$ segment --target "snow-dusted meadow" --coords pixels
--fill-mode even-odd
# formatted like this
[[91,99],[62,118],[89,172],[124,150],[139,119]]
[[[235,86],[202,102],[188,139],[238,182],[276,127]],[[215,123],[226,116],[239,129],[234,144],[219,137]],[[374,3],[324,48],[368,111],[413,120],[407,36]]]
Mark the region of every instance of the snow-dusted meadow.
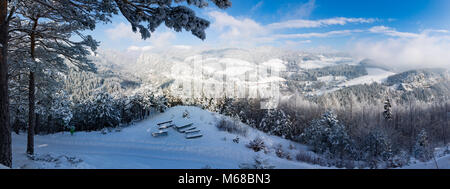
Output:
[[[275,136],[271,136],[241,123],[248,131],[246,136],[238,135],[219,130],[216,125],[219,120],[230,118],[195,107],[179,106],[169,109],[164,113],[154,115],[148,119],[120,129],[112,129],[108,132],[97,131],[93,132],[76,132],[73,136],[68,132],[45,135],[39,135],[35,137],[36,154],[33,160],[26,156],[25,152],[26,146],[26,133],[13,134],[13,168],[36,169],[162,169],[196,169],[209,168],[238,169],[242,163],[253,163],[256,156],[265,161],[276,169],[314,169],[329,168],[297,161],[295,157],[299,151],[308,151],[306,146]],[[184,134],[178,132],[173,128],[168,128],[168,136],[154,137],[150,134],[158,130],[157,123],[163,122],[171,119],[177,125],[192,123],[201,131],[203,137],[195,139],[186,139]],[[414,161],[404,168],[423,169],[436,169],[436,163],[440,169],[450,169],[450,154],[443,155],[443,149],[437,149],[436,161],[424,162]],[[256,137],[261,137],[268,148],[268,153],[254,151],[245,146]],[[277,157],[275,149],[281,143],[283,150],[294,158],[290,160]],[[185,110],[190,114],[186,118],[182,117]],[[233,142],[237,135],[240,143]]]
[[[221,120],[224,116],[209,112],[196,107],[179,106],[169,109],[164,113],[156,115],[146,120],[124,128],[120,132],[113,129],[110,133],[103,134],[99,131],[95,132],[76,132],[72,137],[69,132],[46,135],[40,135],[35,137],[36,154],[35,161],[30,160],[25,154],[26,144],[26,136],[25,132],[19,135],[13,134],[13,168],[97,168],[102,169],[107,168],[122,169],[129,168],[133,169],[160,168],[173,169],[177,168],[184,169],[216,168],[237,169],[241,163],[253,163],[254,157],[258,155],[276,168],[287,169],[309,169],[322,167],[292,160],[281,159],[276,156],[273,147],[279,144],[294,157],[299,150],[306,150],[305,146],[274,136],[269,136],[264,133],[248,127],[248,136],[239,136],[239,143],[232,142],[237,135],[221,131],[216,127],[216,123]],[[157,123],[166,121],[173,120],[175,124],[180,125],[191,123],[202,131],[203,137],[195,139],[186,139],[183,134],[172,128],[168,128],[168,136],[154,137],[150,134],[158,130]],[[244,145],[258,136],[262,138],[271,151],[267,154],[260,152],[255,152]],[[186,109],[190,115],[184,119],[182,115]],[[296,149],[288,149],[291,144]]]

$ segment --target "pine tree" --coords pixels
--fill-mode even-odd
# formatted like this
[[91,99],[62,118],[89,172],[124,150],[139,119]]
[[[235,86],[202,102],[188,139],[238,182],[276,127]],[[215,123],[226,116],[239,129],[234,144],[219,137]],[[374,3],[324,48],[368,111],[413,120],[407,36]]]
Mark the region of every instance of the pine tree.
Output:
[[301,141],[311,146],[315,152],[319,153],[323,153],[327,154],[331,158],[350,158],[354,157],[355,153],[354,143],[348,134],[344,125],[340,124],[335,114],[331,111],[328,111],[324,114],[323,114],[321,119],[315,120],[304,131],[300,136]]
[[429,142],[427,132],[424,130],[426,129],[422,129],[418,135],[416,141],[414,148],[414,156],[418,159],[422,161],[427,161],[433,158],[433,149],[430,143]]
[[383,115],[385,119],[385,120],[389,121],[392,120],[392,116],[391,103],[389,98],[387,98],[384,103],[384,110]]
[[[83,24],[88,21],[80,18],[69,22],[64,19],[64,15],[58,14],[58,10],[55,10],[50,7],[34,1],[18,1],[17,6],[16,15],[18,15],[12,22],[10,34],[12,37],[10,44],[11,50],[14,50],[11,62],[19,62],[14,65],[21,64],[27,70],[29,79],[28,86],[29,95],[28,112],[29,116],[28,121],[28,138],[27,153],[31,155],[34,153],[34,134],[36,122],[36,80],[39,80],[38,76],[51,76],[44,73],[48,71],[53,71],[57,74],[66,70],[68,66],[75,66],[82,69],[91,70],[95,70],[94,65],[86,58],[90,53],[85,47],[89,47],[94,51],[99,44],[89,36],[82,35],[79,31],[84,30],[90,27]],[[77,34],[83,40],[80,42],[71,40],[72,34]],[[50,90],[50,87],[46,87],[40,90]],[[17,46],[13,45],[20,44]]]
[[53,96],[49,114],[51,114],[53,119],[57,121],[57,125],[60,126],[65,129],[70,129],[69,123],[70,123],[73,117],[72,107],[72,103],[67,96],[67,94],[63,91],[59,91],[59,92],[52,95]]
[[385,134],[379,131],[374,131],[370,133],[364,138],[363,145],[362,149],[365,154],[364,155],[365,160],[375,164],[380,161],[386,161],[390,159],[393,155],[392,146],[390,141]]
[[120,121],[120,117],[119,112],[114,106],[114,102],[115,102],[112,96],[111,96],[107,93],[98,93],[93,101],[93,108],[92,117],[93,125],[97,125],[101,127],[102,128],[109,127],[113,127],[118,125]]
[[218,108],[218,113],[228,116],[233,116],[234,112],[235,114],[233,107],[234,100],[233,99],[226,96],[223,98],[219,99]]
[[8,167],[12,167],[12,157],[11,136],[10,117],[9,105],[8,82],[8,58],[9,25],[13,14],[15,10],[14,6],[15,2],[5,1],[7,0],[2,0],[0,3],[0,163]]
[[[189,5],[195,6],[199,8],[203,8],[208,6],[208,2],[205,0],[163,0],[165,1],[155,0],[150,1],[146,0],[130,0],[126,1],[122,0],[115,0],[107,5],[110,9],[117,11],[117,9],[131,24],[133,32],[139,31],[143,39],[149,38],[153,32],[164,22],[166,27],[170,28],[180,33],[182,30],[189,31],[195,36],[203,40],[206,38],[205,29],[211,24],[207,20],[197,17],[194,11],[187,7],[182,5],[174,6],[173,2],[177,3],[181,3],[185,2]],[[209,0],[212,2],[218,7],[224,9],[231,6],[231,2],[228,0]],[[148,22],[146,26],[142,25],[142,22]]]
[[279,109],[276,109],[272,110],[267,110],[265,114],[260,123],[260,124],[259,128],[263,131],[273,135],[280,136],[284,138],[292,138],[291,134],[293,129],[293,125],[290,119],[290,118],[283,110]]

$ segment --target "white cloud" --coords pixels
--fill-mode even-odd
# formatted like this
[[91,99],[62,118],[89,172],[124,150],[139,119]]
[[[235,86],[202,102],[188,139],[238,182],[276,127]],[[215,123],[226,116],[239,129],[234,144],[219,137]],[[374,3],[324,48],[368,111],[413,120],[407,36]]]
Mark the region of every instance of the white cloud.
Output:
[[142,39],[140,33],[134,33],[131,29],[131,25],[122,22],[117,24],[111,28],[106,30],[106,34],[110,40],[130,40],[134,42],[146,43],[142,46],[131,46],[127,49],[130,51],[146,51],[152,48],[166,48],[172,45],[173,40],[177,37],[174,31],[159,32],[159,31],[151,33],[151,37],[149,39],[145,40]]
[[318,20],[292,20],[284,22],[275,23],[267,25],[263,25],[249,18],[236,18],[224,12],[214,11],[208,13],[213,20],[212,27],[215,33],[220,33],[219,38],[224,44],[235,46],[252,46],[271,43],[278,39],[298,38],[329,37],[343,35],[347,35],[358,32],[362,32],[362,30],[347,30],[333,31],[321,33],[310,33],[288,34],[278,34],[280,29],[293,28],[313,28],[322,27],[330,25],[344,25],[350,23],[371,23],[376,21],[376,19],[352,18],[346,18],[342,17]]
[[174,48],[184,50],[188,50],[192,49],[192,46],[184,45],[173,45],[175,46],[171,46]]
[[355,54],[357,56],[361,58],[369,58],[382,65],[393,68],[403,70],[418,68],[434,68],[438,67],[443,68],[450,68],[450,35],[432,35],[428,30],[419,34],[411,35],[412,37],[402,37],[405,35],[393,35],[396,36],[402,36],[400,37],[374,41],[368,41],[364,40],[357,43],[352,50]]
[[127,51],[140,51],[144,52],[145,51],[149,51],[155,48],[152,46],[141,46],[143,47],[135,46],[131,46],[129,47],[128,47]]
[[251,14],[252,13],[256,11],[261,8],[261,7],[264,3],[265,2],[261,1],[259,2],[253,6],[250,10]]
[[442,33],[446,34],[450,32],[448,30],[444,30],[440,29],[442,30],[431,29],[427,29],[425,30],[421,33],[428,35],[434,33]]
[[158,32],[152,33],[152,35],[149,41],[151,45],[157,48],[166,48],[170,46],[173,41],[176,37],[176,34],[172,31],[168,31],[166,32]]
[[279,34],[274,36],[274,37],[279,38],[314,38],[312,37],[321,38],[334,36],[338,36],[349,35],[355,33],[363,32],[363,30],[335,30],[337,31],[332,31],[320,33],[307,33],[289,34]]
[[370,27],[369,32],[373,33],[377,33],[384,34],[389,36],[398,37],[405,37],[410,38],[419,37],[419,34],[406,32],[400,32],[392,28],[384,26],[375,26],[371,28]]
[[269,24],[268,27],[271,29],[282,29],[303,28],[316,28],[328,26],[333,25],[344,25],[350,23],[372,23],[376,21],[376,19],[371,18],[365,19],[367,18],[353,18],[338,17],[334,18],[317,20],[304,20],[306,19],[291,20]]
[[131,45],[133,46],[129,46],[127,49],[128,52],[141,52],[154,51],[156,52],[160,50],[167,50],[167,48],[171,48],[179,50],[191,50],[192,48],[192,46],[184,45],[170,45],[162,47],[148,46],[139,46]]
[[289,17],[303,18],[308,17],[310,16],[316,7],[315,0],[310,0],[306,3],[302,4],[297,8],[294,11],[290,12],[289,13]]
[[253,20],[248,18],[238,19],[223,12],[213,11],[208,14],[216,21],[211,26],[219,30],[224,31],[228,31],[222,34],[224,37],[245,36],[250,36],[255,34],[252,33],[265,33],[266,29],[261,25]]
[[107,36],[112,40],[129,39],[133,40],[134,41],[138,41],[142,40],[141,37],[142,36],[138,33],[134,33],[131,28],[131,25],[120,22],[122,23],[117,24],[112,28],[108,29],[105,31]]
[[213,18],[212,28],[216,32],[220,32],[219,38],[224,42],[234,45],[239,45],[237,44],[246,45],[243,43],[256,43],[274,40],[269,37],[270,31],[260,24],[251,19],[247,18],[238,19],[223,12],[213,11],[209,12],[209,16]]
[[304,44],[313,42],[310,40],[304,40],[302,41],[297,41],[297,43]]
[[304,46],[305,44],[309,44],[313,42],[310,40],[303,40],[297,41],[287,40],[281,45],[285,48],[290,49],[294,49],[300,46]]
[[306,38],[321,37],[321,38],[337,36],[349,35],[353,33],[363,32],[363,30],[341,30],[318,33],[280,34],[279,30],[289,28],[316,28],[334,25],[344,25],[350,23],[371,23],[376,21],[378,19],[368,18],[348,18],[340,17],[318,20],[292,20],[264,25],[257,22],[249,18],[236,18],[224,12],[212,11],[207,14],[212,18],[212,29],[215,35],[219,34],[220,45],[238,46],[243,47],[250,46],[265,45],[270,44],[280,39],[301,38]]

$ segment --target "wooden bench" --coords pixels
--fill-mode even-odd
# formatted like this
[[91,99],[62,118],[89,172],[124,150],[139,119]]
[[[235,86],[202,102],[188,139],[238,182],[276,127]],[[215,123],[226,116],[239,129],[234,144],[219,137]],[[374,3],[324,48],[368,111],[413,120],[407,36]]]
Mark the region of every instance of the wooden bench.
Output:
[[191,130],[185,131],[185,134],[189,134],[196,133],[200,132],[200,130],[196,129],[195,130]]
[[187,139],[193,139],[202,137],[202,134],[198,133],[194,133],[192,134],[188,134],[184,137]]
[[172,123],[172,120],[168,121],[159,123],[157,123],[158,126],[169,123]]
[[185,128],[189,127],[193,125],[193,123],[190,123],[190,124],[179,126],[175,126],[175,128],[179,131],[184,128]]
[[176,126],[174,125],[176,124],[173,124],[169,125],[164,125],[159,127],[160,131],[162,129],[166,129],[172,127]]
[[162,130],[161,131],[152,133],[152,136],[155,137],[168,136],[168,131]]
[[191,130],[195,130],[197,128],[195,127],[190,126],[192,127],[187,127],[179,130],[179,132],[184,133],[187,131]]

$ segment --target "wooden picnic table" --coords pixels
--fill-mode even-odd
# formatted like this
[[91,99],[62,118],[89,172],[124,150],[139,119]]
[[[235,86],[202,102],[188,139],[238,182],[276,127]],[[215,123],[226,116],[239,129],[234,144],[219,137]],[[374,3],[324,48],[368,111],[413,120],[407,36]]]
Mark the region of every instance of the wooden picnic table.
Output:
[[202,134],[198,133],[194,133],[192,134],[188,134],[184,137],[187,139],[193,139],[197,138],[202,137]]
[[162,123],[157,123],[158,126],[169,123],[172,123],[172,120],[168,120],[170,121],[160,122]]
[[153,132],[152,135],[154,137],[167,136],[168,135],[168,131],[164,130],[162,130],[158,132]]
[[179,131],[181,129],[192,126],[194,124],[192,123],[189,124],[180,126],[175,126],[175,128]]

